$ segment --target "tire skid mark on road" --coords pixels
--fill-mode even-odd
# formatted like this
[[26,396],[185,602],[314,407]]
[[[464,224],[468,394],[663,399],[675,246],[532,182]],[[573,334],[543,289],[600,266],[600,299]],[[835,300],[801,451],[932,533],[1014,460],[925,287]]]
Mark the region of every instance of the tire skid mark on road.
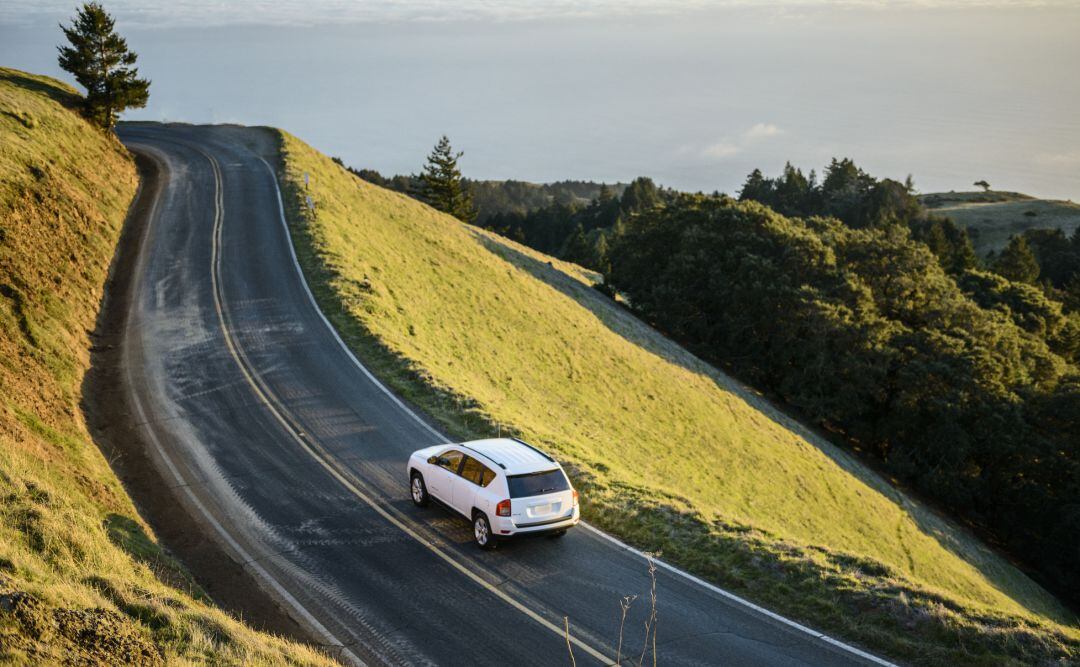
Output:
[[[303,549],[301,544],[292,541],[286,551],[268,553],[262,560],[273,562],[276,566],[289,572],[293,578],[326,599],[352,624],[361,629],[365,635],[349,630],[355,640],[345,646],[361,644],[366,651],[389,665],[428,664],[432,662],[430,658],[419,653],[412,644],[393,637],[391,632],[382,631],[376,626],[377,622],[386,620],[378,612],[360,606],[337,586],[325,582],[310,573],[321,570],[325,563]],[[378,645],[373,647],[372,638]],[[339,623],[343,620],[337,617]]]
[[[132,371],[133,365],[126,360],[131,348],[125,344],[123,364],[129,399],[139,420],[144,423],[151,445],[170,475],[177,483],[173,488],[183,491],[190,503],[204,518],[234,553],[239,557],[244,568],[252,570],[256,577],[268,583],[278,596],[293,608],[315,632],[329,642],[325,645],[331,647],[342,656],[359,665],[365,665],[362,660],[323,626],[275,577],[254,559],[251,555],[217,519],[214,515],[195,493],[164,446],[149,419],[140,393],[133,390],[135,386]],[[145,250],[151,236],[149,231],[142,237],[136,262],[136,276],[144,275],[143,267],[147,256]],[[165,155],[152,146],[144,144],[140,148],[152,159],[162,165],[168,161]],[[160,192],[157,195],[146,217],[149,228],[157,216]],[[132,340],[130,333],[134,318],[129,318],[125,326],[124,341]],[[137,277],[133,292],[137,294],[141,279]]]
[[[431,540],[417,532],[397,510],[379,503],[361,487],[361,482],[324,450],[316,440],[308,436],[262,379],[234,337],[227,305],[224,299],[220,278],[220,255],[221,231],[224,207],[220,167],[214,157],[198,148],[193,147],[209,161],[214,171],[217,207],[212,245],[212,288],[215,305],[227,348],[255,393],[287,433],[341,484],[385,519],[415,540],[452,567],[509,605],[561,638],[565,636],[564,629],[524,604],[484,578],[452,555],[437,538]],[[570,640],[575,646],[603,664],[611,665],[614,660],[577,637],[571,636]]]

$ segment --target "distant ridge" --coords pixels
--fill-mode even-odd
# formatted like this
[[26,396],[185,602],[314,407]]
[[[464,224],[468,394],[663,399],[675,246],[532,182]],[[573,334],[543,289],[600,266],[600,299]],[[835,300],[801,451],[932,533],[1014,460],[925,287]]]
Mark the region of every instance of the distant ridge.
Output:
[[1060,228],[1069,236],[1080,226],[1080,204],[1065,200],[1040,199],[1021,193],[991,190],[987,192],[960,192],[930,193],[920,197],[921,202],[935,213],[952,219],[955,223],[967,229],[976,251],[981,257],[1004,248],[1010,237],[1031,229]]

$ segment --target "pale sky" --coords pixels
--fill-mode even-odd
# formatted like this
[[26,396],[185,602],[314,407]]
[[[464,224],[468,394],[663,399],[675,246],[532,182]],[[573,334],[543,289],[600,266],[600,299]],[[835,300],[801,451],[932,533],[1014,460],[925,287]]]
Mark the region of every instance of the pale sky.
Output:
[[[885,10],[939,8],[1010,7],[1076,7],[1076,0],[452,0],[169,0],[165,1],[105,0],[102,4],[123,24],[145,27],[173,27],[189,25],[264,25],[383,22],[402,21],[521,20],[554,18],[619,16],[650,14],[677,14],[706,9],[748,7],[774,9],[778,18],[799,19],[800,13],[822,8],[879,8]],[[0,6],[0,24],[15,25],[47,21],[72,14],[79,0],[5,0]]]
[[[541,181],[576,179],[627,181],[641,174],[678,189],[735,192],[754,167],[776,175],[787,161],[818,171],[833,157],[850,157],[876,176],[902,179],[911,173],[922,192],[968,189],[982,178],[999,188],[1080,201],[1080,1],[954,0],[837,3],[824,0],[791,0],[779,2],[620,0],[615,1],[435,0],[178,0],[148,3],[131,0],[103,0],[138,57],[140,73],[152,80],[149,105],[126,113],[125,119],[274,125],[286,129],[346,163],[392,173],[416,172],[434,141],[445,132],[465,155],[462,165],[468,177]],[[0,64],[71,80],[57,65],[56,46],[63,38],[56,23],[69,21],[78,0],[0,0]]]

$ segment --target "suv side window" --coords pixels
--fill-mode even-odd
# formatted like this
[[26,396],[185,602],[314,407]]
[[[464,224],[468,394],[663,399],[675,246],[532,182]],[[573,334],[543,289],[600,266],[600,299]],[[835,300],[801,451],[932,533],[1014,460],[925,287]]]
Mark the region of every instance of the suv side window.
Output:
[[460,473],[463,478],[475,484],[480,484],[481,479],[484,466],[477,460],[467,456]]
[[487,487],[494,479],[496,475],[493,471],[489,469],[485,466],[483,468],[481,480],[480,485],[483,487]]
[[451,450],[444,453],[439,456],[438,465],[451,472],[456,474],[460,466],[461,461],[464,456],[462,452],[455,450]]

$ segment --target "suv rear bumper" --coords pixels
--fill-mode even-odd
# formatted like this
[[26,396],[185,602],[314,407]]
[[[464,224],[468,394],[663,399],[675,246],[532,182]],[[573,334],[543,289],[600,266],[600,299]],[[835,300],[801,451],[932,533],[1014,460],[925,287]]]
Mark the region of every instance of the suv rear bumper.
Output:
[[519,535],[534,535],[546,533],[563,531],[577,525],[580,520],[580,513],[577,507],[569,517],[523,525],[518,525],[510,517],[495,517],[493,521],[492,530],[497,537],[504,538]]

